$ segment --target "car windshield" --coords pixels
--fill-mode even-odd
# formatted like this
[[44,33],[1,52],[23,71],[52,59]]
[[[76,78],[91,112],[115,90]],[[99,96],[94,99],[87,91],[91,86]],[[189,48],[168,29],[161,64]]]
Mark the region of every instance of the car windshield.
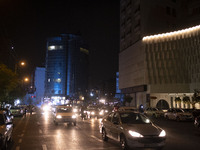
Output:
[[59,107],[61,108],[57,108],[57,112],[72,112],[72,108],[70,107],[66,108],[68,107]]
[[150,120],[144,116],[138,113],[130,112],[123,112],[125,113],[120,113],[121,120],[123,124],[145,124],[150,123]]
[[0,125],[3,125],[4,123],[3,115],[1,113],[0,115]]

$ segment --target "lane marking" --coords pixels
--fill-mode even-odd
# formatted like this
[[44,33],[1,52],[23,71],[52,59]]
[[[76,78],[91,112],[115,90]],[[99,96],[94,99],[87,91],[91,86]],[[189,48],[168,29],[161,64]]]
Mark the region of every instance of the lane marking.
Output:
[[47,150],[47,146],[46,145],[42,145],[42,149],[45,150]]
[[18,146],[17,145],[16,150],[20,150],[20,147]]
[[18,142],[18,143],[22,143],[22,139],[20,138]]
[[100,142],[104,142],[102,140],[92,135],[91,136],[91,137]]

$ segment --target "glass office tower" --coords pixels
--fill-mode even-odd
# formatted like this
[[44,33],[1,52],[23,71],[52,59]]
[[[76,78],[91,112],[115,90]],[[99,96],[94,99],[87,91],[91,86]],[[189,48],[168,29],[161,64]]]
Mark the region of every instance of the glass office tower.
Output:
[[89,52],[85,43],[80,36],[71,34],[63,34],[61,35],[56,37],[52,37],[47,39],[46,62],[46,66],[45,89],[45,95],[46,99],[49,99],[55,102],[56,100],[56,103],[63,102],[67,99],[77,99],[84,94],[87,89],[88,85],[88,58]]

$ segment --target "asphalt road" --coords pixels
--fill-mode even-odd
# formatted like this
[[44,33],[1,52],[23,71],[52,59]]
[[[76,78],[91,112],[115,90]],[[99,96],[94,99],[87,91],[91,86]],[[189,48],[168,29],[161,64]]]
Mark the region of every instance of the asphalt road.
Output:
[[[117,142],[110,140],[107,142],[103,142],[101,139],[101,135],[99,132],[99,121],[101,121],[97,119],[81,120],[79,119],[76,126],[65,124],[54,125],[51,114],[46,115],[39,113],[28,114],[23,117],[16,117],[14,120],[14,124],[13,139],[9,146],[9,150],[120,150],[120,146]],[[200,131],[196,131],[193,125],[193,122],[182,122],[170,121],[162,119],[155,119],[154,122],[161,127],[166,130],[167,136],[166,145],[163,150],[196,150],[200,149]]]

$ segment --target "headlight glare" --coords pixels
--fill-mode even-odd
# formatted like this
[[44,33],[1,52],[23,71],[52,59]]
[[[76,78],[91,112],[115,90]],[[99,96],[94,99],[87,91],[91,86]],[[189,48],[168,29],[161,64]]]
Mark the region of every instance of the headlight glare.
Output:
[[134,131],[129,130],[129,134],[134,137],[142,137],[144,136],[139,133]]
[[79,111],[77,109],[73,109],[73,113],[74,111],[75,113]]
[[72,115],[72,118],[75,119],[76,117],[76,115]]
[[166,135],[166,133],[163,129],[159,135],[159,137],[165,137]]
[[61,115],[57,115],[57,116],[55,117],[59,119],[63,117]]

